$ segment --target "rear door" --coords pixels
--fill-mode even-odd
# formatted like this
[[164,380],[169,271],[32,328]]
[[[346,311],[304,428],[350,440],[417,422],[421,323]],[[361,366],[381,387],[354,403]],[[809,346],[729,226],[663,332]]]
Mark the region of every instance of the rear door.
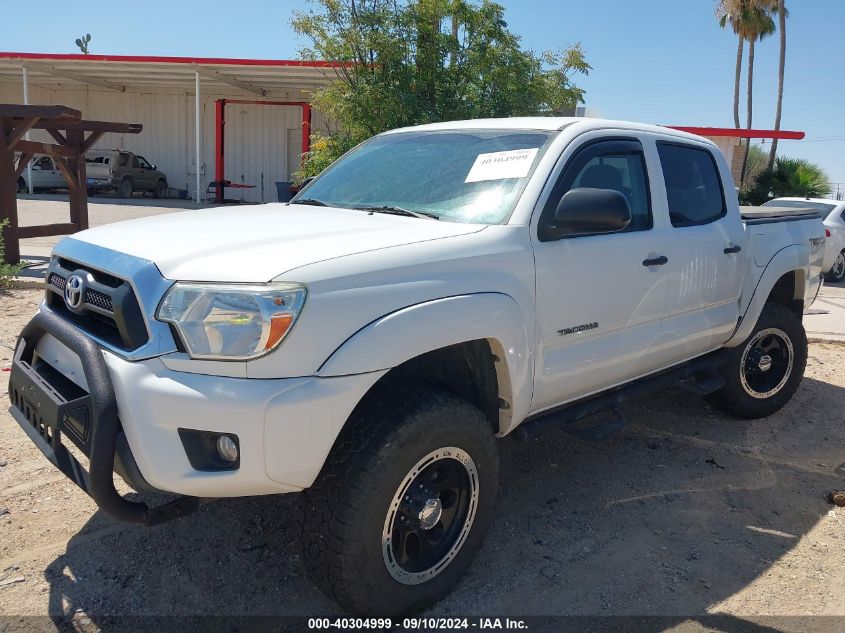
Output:
[[[535,254],[538,349],[532,410],[538,411],[591,393],[649,372],[665,364],[661,325],[666,306],[666,267],[648,263],[665,255],[670,230],[664,218],[657,217],[653,201],[656,195],[650,174],[658,166],[649,135],[626,131],[610,139],[606,133],[585,135],[566,150],[546,189],[551,188],[532,233]],[[614,189],[626,195],[632,210],[632,223],[620,233],[556,237],[553,229],[554,211],[562,195],[576,187]]]
[[729,338],[736,326],[739,315],[739,300],[747,262],[746,231],[741,219],[735,193],[727,190],[724,183],[733,183],[727,165],[720,153],[706,144],[672,140],[658,140],[657,150],[661,166],[659,179],[663,185],[671,229],[669,262],[666,267],[669,274],[668,307],[665,324],[667,335],[671,337],[679,358],[688,358],[716,348]]

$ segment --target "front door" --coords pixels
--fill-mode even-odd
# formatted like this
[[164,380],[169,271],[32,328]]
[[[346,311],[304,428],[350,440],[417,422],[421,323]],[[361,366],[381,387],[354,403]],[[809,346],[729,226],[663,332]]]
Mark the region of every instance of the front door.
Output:
[[[665,267],[658,263],[665,254],[661,250],[668,242],[669,228],[663,220],[656,222],[652,209],[654,196],[649,182],[647,153],[643,147],[644,138],[626,133],[624,138],[586,142],[573,153],[557,178],[541,214],[535,238],[536,290],[538,346],[535,387],[532,409],[537,411],[592,393],[654,370],[667,362],[661,327],[667,300]],[[618,233],[557,237],[554,231],[554,210],[563,194],[575,187],[612,189],[623,193],[631,206],[632,220],[627,229]]]
[[147,190],[151,189],[154,185],[152,178],[153,171],[150,163],[140,156],[133,156],[133,169],[135,185],[135,189]]

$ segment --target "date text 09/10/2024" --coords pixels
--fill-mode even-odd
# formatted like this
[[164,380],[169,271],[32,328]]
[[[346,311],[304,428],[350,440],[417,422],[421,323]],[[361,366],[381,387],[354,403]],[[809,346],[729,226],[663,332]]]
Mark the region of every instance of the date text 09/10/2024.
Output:
[[475,618],[453,618],[423,617],[419,618],[404,618],[401,622],[387,618],[308,618],[308,630],[325,630],[336,629],[359,630],[363,629],[382,630],[396,629],[410,631],[451,630],[449,629],[464,630],[476,629],[481,630],[525,630],[529,628],[525,620],[514,618],[487,618],[483,617]]

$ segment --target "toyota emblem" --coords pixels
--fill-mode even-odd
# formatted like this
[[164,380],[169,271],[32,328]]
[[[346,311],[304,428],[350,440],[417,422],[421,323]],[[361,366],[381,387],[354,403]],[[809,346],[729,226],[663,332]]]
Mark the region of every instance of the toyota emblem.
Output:
[[84,282],[83,278],[77,274],[72,274],[67,278],[64,289],[64,297],[66,305],[72,310],[77,310],[81,305],[83,300]]

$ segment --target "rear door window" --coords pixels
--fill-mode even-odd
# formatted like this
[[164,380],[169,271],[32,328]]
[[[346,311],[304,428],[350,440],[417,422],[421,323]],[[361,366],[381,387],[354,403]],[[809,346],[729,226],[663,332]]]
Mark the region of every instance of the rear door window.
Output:
[[711,152],[705,149],[688,145],[666,142],[658,142],[657,146],[663,172],[671,222],[674,227],[696,226],[711,223],[725,216],[727,210],[721,178],[714,158]]

